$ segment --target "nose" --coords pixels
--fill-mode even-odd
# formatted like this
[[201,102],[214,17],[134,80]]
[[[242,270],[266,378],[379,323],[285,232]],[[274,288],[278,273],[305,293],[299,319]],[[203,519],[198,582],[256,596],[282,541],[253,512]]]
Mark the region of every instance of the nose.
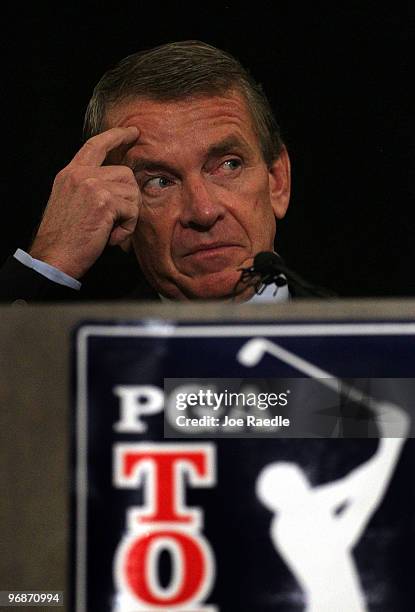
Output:
[[225,212],[225,208],[215,192],[214,186],[207,183],[208,182],[201,176],[188,178],[183,184],[183,189],[181,219],[182,227],[195,229],[201,231],[211,228],[218,221],[224,217]]

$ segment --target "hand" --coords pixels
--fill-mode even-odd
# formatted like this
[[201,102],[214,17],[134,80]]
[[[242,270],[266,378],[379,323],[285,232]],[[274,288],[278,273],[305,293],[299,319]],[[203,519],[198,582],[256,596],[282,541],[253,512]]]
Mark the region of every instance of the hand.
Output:
[[130,146],[138,139],[139,131],[136,127],[118,127],[111,129],[89,139],[65,168],[56,176],[48,203],[36,236],[30,251],[30,255],[55,267],[76,279],[82,277],[100,256],[107,243],[111,245],[124,245],[134,231],[137,222],[141,200],[141,195],[132,170],[128,167],[117,165],[101,166],[109,153],[120,147]]

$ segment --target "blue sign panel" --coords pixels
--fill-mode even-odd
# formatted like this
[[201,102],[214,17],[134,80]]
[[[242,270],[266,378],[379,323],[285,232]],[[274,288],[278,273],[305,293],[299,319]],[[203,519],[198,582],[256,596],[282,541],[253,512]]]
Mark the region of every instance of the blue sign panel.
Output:
[[[405,410],[412,400],[415,365],[415,323],[306,323],[186,324],[145,321],[131,324],[83,324],[75,334],[76,407],[74,411],[73,608],[77,612],[222,612],[275,612],[296,611],[323,612],[412,611],[415,591],[412,575],[414,549],[414,447]],[[385,379],[381,397],[390,409],[379,416],[379,433],[392,431],[382,428],[392,413],[393,435],[380,439],[297,439],[280,437],[165,439],[163,418],[170,405],[164,391],[164,379],[275,379],[279,381],[308,377],[315,380],[340,377],[353,390],[353,379]]]

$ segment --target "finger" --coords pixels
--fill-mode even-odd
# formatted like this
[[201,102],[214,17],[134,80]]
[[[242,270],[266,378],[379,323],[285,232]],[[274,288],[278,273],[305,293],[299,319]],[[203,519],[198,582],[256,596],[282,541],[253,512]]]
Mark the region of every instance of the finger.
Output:
[[128,127],[120,127],[112,128],[89,139],[76,154],[68,166],[78,165],[85,166],[101,166],[109,152],[122,145],[132,145],[139,138],[139,132],[138,128],[134,126]]
[[119,245],[125,252],[129,252],[131,248],[131,237],[134,230],[130,231],[123,226],[118,226],[113,229],[110,235],[108,242],[109,246],[114,246]]
[[83,180],[92,178],[101,181],[113,181],[133,185],[137,185],[137,182],[134,173],[131,168],[123,165],[114,165],[94,167],[86,166],[76,166],[70,164],[59,173],[58,177],[64,181],[68,179],[75,180],[79,185]]
[[94,170],[96,173],[97,178],[101,178],[106,181],[114,181],[124,183],[137,185],[137,181],[133,171],[131,168],[125,165],[110,165],[108,166],[102,166],[95,169]]
[[[139,207],[136,202],[130,202],[123,198],[118,198],[114,195],[109,202],[109,207],[112,211],[113,223],[113,227],[110,234],[111,236],[115,231],[117,236],[119,234],[124,239],[134,232],[137,222],[139,214]],[[117,233],[116,230],[120,230]]]
[[138,213],[121,219],[117,223],[112,230],[109,237],[108,244],[111,246],[118,245],[122,245],[128,243],[128,239],[132,236],[136,226],[138,218]]
[[123,240],[122,240],[117,243],[120,248],[126,253],[132,252],[131,251],[133,247],[132,240],[132,236],[130,235],[127,239]]
[[104,189],[111,193],[115,198],[121,198],[133,203],[139,204],[141,201],[141,192],[140,192],[137,184],[132,185],[119,182],[115,181],[100,181],[100,189]]

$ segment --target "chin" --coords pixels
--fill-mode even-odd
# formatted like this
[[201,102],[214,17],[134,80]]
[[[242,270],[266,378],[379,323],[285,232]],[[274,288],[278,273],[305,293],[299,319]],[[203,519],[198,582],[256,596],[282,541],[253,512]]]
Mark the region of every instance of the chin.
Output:
[[229,300],[233,298],[241,299],[241,287],[237,287],[240,276],[240,272],[233,270],[229,272],[220,272],[202,276],[191,280],[191,282],[186,283],[186,287],[182,289],[188,299],[209,300]]

